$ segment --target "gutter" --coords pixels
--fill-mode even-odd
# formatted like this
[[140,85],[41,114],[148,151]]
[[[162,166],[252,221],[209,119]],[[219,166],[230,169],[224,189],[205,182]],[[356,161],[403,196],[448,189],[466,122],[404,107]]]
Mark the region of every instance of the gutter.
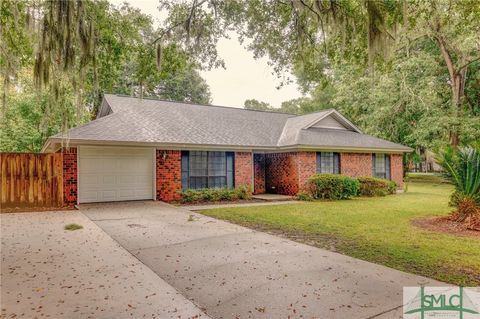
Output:
[[[321,146],[303,145],[277,146],[265,146],[253,145],[249,146],[206,144],[171,143],[146,142],[124,141],[110,141],[92,140],[70,139],[68,143],[69,146],[82,145],[95,145],[124,146],[137,146],[161,148],[172,150],[183,150],[187,149],[192,150],[216,150],[233,151],[237,150],[242,151],[254,151],[268,153],[266,152],[293,151],[334,151],[353,152],[357,153],[368,152],[399,153],[408,153],[414,150],[410,148],[394,148],[354,147]],[[48,151],[52,144],[61,143],[65,140],[61,138],[49,138],[46,142],[41,151],[43,153]]]

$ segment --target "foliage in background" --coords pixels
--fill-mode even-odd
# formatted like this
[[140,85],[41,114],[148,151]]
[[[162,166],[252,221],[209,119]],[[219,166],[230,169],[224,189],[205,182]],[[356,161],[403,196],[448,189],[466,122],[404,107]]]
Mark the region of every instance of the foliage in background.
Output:
[[[266,56],[284,83],[290,82],[284,71],[292,70],[305,97],[283,102],[281,112],[304,113],[335,107],[358,124],[365,132],[414,147],[418,154],[411,159],[418,160],[427,149],[435,150],[447,143],[455,145],[480,139],[480,2],[475,0],[455,1],[390,1],[344,0],[339,1],[187,0],[160,0],[160,8],[167,16],[156,29],[151,18],[128,4],[114,7],[104,0],[67,1],[30,0],[3,0],[0,5],[1,38],[0,55],[1,85],[4,93],[19,86],[17,72],[34,68],[36,82],[44,85],[41,93],[50,95],[46,109],[47,117],[55,113],[54,108],[67,109],[74,98],[76,107],[87,104],[86,111],[94,113],[104,92],[137,95],[204,103],[210,100],[208,86],[199,75],[198,70],[225,66],[215,47],[219,39],[236,32],[256,58]],[[82,117],[72,119],[66,116],[61,125],[62,129],[80,123]],[[267,103],[248,101],[247,108],[271,109]],[[76,110],[75,114],[80,115],[86,110]]]
[[39,151],[48,136],[85,122],[95,115],[104,93],[123,94],[140,97],[147,96],[170,100],[208,104],[211,99],[209,87],[199,73],[201,61],[194,55],[173,42],[163,45],[160,69],[156,62],[156,50],[153,43],[161,31],[155,28],[151,17],[126,3],[116,7],[103,0],[67,1],[51,1],[47,0],[31,1],[24,0],[14,1],[5,0],[0,2],[0,74],[1,78],[0,87],[3,93],[2,114],[0,121],[0,151]]
[[[447,143],[456,145],[480,138],[480,29],[480,2],[474,0],[458,1],[369,1],[363,0],[341,1],[264,1],[260,0],[240,1],[185,1],[178,10],[171,0],[163,0],[173,23],[168,25],[178,34],[187,35],[193,30],[202,34],[195,41],[200,48],[207,43],[216,43],[219,37],[225,36],[224,32],[213,32],[215,26],[235,30],[242,39],[249,39],[247,47],[257,57],[267,56],[275,71],[286,83],[292,80],[284,77],[286,70],[292,70],[305,97],[284,102],[280,111],[306,113],[332,107],[338,108],[368,133],[408,145],[416,149],[418,154],[411,159],[418,160],[428,148],[435,150]],[[266,109],[269,105],[247,102],[249,108]],[[183,23],[179,23],[178,17],[184,18]],[[201,28],[204,22],[210,27]]]

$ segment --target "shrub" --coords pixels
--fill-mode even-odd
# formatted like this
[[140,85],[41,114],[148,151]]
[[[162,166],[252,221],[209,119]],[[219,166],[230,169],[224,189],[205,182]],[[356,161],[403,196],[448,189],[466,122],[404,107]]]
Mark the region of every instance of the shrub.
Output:
[[357,195],[359,185],[358,181],[353,178],[345,176],[333,174],[316,174],[309,178],[308,185],[308,193],[312,199],[347,199]]
[[235,189],[235,192],[239,199],[250,199],[252,195],[252,193],[251,188],[247,185],[241,185]]
[[398,185],[394,181],[383,179],[371,177],[358,177],[358,179],[360,186],[358,194],[361,196],[385,196],[389,194],[394,194]]
[[308,192],[302,191],[297,194],[297,199],[303,201],[312,201],[313,199],[313,198]]
[[180,192],[183,203],[214,202],[221,201],[232,201],[242,199],[250,199],[252,194],[249,187],[246,185],[242,185],[237,188],[233,189],[227,188],[212,188],[194,189],[190,189],[184,190]]
[[459,204],[459,199],[466,198],[471,198],[480,206],[480,147],[467,146],[465,147],[461,147],[457,150],[450,147],[442,152],[437,159],[438,163],[444,168],[446,172],[445,177],[449,179],[455,186],[455,192],[451,198],[451,202],[455,204]]
[[445,169],[447,178],[454,184],[455,190],[450,199],[450,204],[456,206],[457,210],[453,212],[451,218],[455,221],[464,223],[468,228],[480,230],[480,146],[468,146],[457,149],[450,147],[442,152],[437,159],[438,163]]

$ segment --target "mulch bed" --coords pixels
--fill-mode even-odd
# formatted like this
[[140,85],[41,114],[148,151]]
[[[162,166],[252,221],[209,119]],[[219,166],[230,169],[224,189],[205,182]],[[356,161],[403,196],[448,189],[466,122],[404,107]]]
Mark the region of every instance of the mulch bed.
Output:
[[432,231],[445,233],[460,236],[471,237],[480,239],[480,231],[471,230],[467,229],[465,225],[450,220],[448,216],[442,217],[432,217],[412,220],[412,224],[420,228],[426,229]]

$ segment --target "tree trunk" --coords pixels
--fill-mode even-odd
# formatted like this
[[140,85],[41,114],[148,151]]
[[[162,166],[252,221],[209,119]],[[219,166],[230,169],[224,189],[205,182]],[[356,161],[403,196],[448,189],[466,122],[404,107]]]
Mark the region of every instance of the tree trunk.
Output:
[[451,84],[452,94],[452,106],[454,114],[456,120],[450,132],[450,142],[454,147],[458,146],[459,142],[460,121],[462,117],[463,113],[463,107],[465,95],[465,82],[467,69],[466,67],[459,70],[456,70]]
[[449,52],[442,36],[436,36],[437,43],[440,49],[448,70],[450,78],[451,91],[452,111],[455,121],[451,126],[449,130],[449,139],[452,146],[457,147],[460,141],[459,136],[460,126],[460,122],[463,111],[463,107],[465,88],[465,83],[467,67],[466,65],[458,69],[456,67]]

